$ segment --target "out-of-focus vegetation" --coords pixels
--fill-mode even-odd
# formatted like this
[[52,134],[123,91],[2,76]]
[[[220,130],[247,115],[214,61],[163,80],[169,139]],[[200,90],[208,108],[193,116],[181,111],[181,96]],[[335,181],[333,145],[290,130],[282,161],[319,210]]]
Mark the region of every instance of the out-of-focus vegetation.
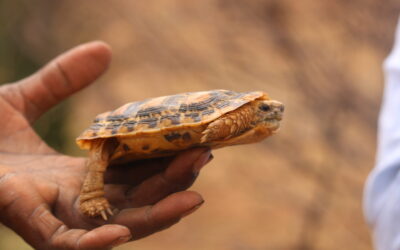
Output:
[[[24,32],[26,23],[30,21],[29,17],[30,13],[29,8],[24,8],[24,3],[17,1],[13,3],[14,7],[10,8],[10,1],[0,1],[0,84],[16,81],[36,71],[43,63],[43,61],[31,56],[29,52],[29,47],[20,46],[26,42],[20,39],[21,32]],[[62,103],[43,116],[35,125],[36,131],[52,146],[58,150],[64,150],[64,145],[63,130],[67,106],[66,103]]]
[[[2,0],[0,4],[0,78],[1,82],[10,82],[28,74],[62,51],[86,41],[100,39],[110,43],[114,52],[114,61],[108,73],[94,85],[83,91],[45,117],[36,127],[50,144],[67,153],[82,154],[74,144],[74,138],[87,126],[96,114],[134,100],[180,92],[220,88],[242,91],[251,90],[266,90],[273,98],[286,103],[286,113],[280,133],[260,144],[229,148],[216,151],[214,161],[205,168],[193,189],[202,193],[206,202],[200,210],[169,230],[119,248],[122,249],[274,249],[286,250],[371,249],[369,231],[363,220],[361,205],[363,183],[374,162],[376,125],[382,88],[381,64],[391,47],[396,20],[400,12],[400,7],[396,1],[357,0],[353,1],[279,0],[230,1],[222,0],[187,1],[182,0],[164,1],[52,1]],[[2,232],[0,242],[6,242],[8,234]]]

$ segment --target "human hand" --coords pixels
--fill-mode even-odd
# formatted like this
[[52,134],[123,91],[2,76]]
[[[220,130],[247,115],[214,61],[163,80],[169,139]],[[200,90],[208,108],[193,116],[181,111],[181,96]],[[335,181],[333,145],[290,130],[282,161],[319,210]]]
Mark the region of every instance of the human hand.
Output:
[[79,212],[79,194],[82,182],[87,171],[84,158],[70,157],[56,152],[40,139],[31,126],[42,114],[65,98],[91,83],[106,70],[111,58],[111,52],[106,44],[99,42],[92,42],[73,49],[60,56],[33,75],[16,83],[0,86],[0,109],[3,121],[0,126],[0,221],[12,229],[36,249],[107,249],[125,242],[141,238],[171,226],[200,206],[204,202],[200,194],[190,191],[185,191],[193,182],[202,166],[211,160],[212,156],[209,149],[199,148],[186,151],[173,158],[139,161],[128,166],[117,166],[108,168],[105,177],[106,198],[120,211],[106,223],[99,218],[88,218]]

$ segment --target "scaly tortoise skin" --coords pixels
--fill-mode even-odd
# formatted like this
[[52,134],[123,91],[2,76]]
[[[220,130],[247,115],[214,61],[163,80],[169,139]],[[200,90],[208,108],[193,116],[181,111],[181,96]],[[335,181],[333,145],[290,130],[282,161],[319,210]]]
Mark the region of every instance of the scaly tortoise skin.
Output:
[[215,149],[226,146],[259,142],[277,131],[285,107],[278,101],[270,100],[266,94],[260,91],[240,93],[226,90],[213,90],[209,91],[185,93],[169,96],[164,96],[126,104],[116,110],[98,115],[91,126],[82,133],[76,140],[80,148],[89,150],[89,158],[87,162],[89,171],[82,186],[80,197],[80,208],[82,213],[89,216],[101,216],[107,221],[107,213],[112,214],[109,203],[104,197],[104,183],[103,176],[109,162],[125,162],[140,159],[168,156],[189,148],[202,146]]

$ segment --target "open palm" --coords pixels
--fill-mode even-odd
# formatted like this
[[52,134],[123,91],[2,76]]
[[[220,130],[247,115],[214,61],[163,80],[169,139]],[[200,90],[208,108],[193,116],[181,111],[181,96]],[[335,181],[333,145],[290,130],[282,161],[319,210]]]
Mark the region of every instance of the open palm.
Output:
[[73,93],[88,85],[106,70],[111,58],[110,48],[102,42],[92,42],[78,47],[58,57],[37,73],[16,83],[0,86],[0,112],[2,121],[0,127],[0,221],[11,228],[36,249],[107,249],[133,239],[138,239],[171,226],[203,204],[203,198],[197,193],[185,190],[191,186],[202,166],[212,159],[209,149],[201,148],[186,151],[173,158],[169,158],[136,162],[128,166],[114,166],[105,173],[106,197],[116,209],[116,215],[106,222],[98,218],[90,218],[80,214],[78,198],[82,182],[87,171],[84,158],[69,157],[56,152],[40,139],[31,126],[43,113]]

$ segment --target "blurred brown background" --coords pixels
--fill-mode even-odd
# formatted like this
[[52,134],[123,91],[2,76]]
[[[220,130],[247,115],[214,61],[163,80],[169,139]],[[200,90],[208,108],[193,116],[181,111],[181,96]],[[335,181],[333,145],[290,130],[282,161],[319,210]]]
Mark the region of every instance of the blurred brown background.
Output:
[[[206,167],[192,189],[200,192],[207,201],[201,209],[172,228],[145,239],[122,246],[117,249],[169,249],[290,250],[371,249],[371,242],[368,229],[363,219],[361,206],[363,183],[374,162],[376,125],[382,89],[381,65],[391,46],[400,6],[397,1],[355,0],[320,1],[314,0],[240,0],[236,1],[218,0],[189,1],[181,0],[119,1],[56,1],[0,0],[0,82],[11,82],[29,74],[61,52],[86,41],[101,39],[112,45],[114,56],[113,63],[108,73],[93,85],[57,107],[41,119],[36,126],[38,131],[51,145],[68,154],[83,155],[74,144],[74,138],[87,126],[96,114],[134,100],[180,92],[220,88],[238,91],[265,90],[274,98],[286,103],[286,113],[280,133],[260,144],[228,148],[216,151],[214,161]],[[0,227],[0,249],[30,249],[24,242],[4,227]]]

